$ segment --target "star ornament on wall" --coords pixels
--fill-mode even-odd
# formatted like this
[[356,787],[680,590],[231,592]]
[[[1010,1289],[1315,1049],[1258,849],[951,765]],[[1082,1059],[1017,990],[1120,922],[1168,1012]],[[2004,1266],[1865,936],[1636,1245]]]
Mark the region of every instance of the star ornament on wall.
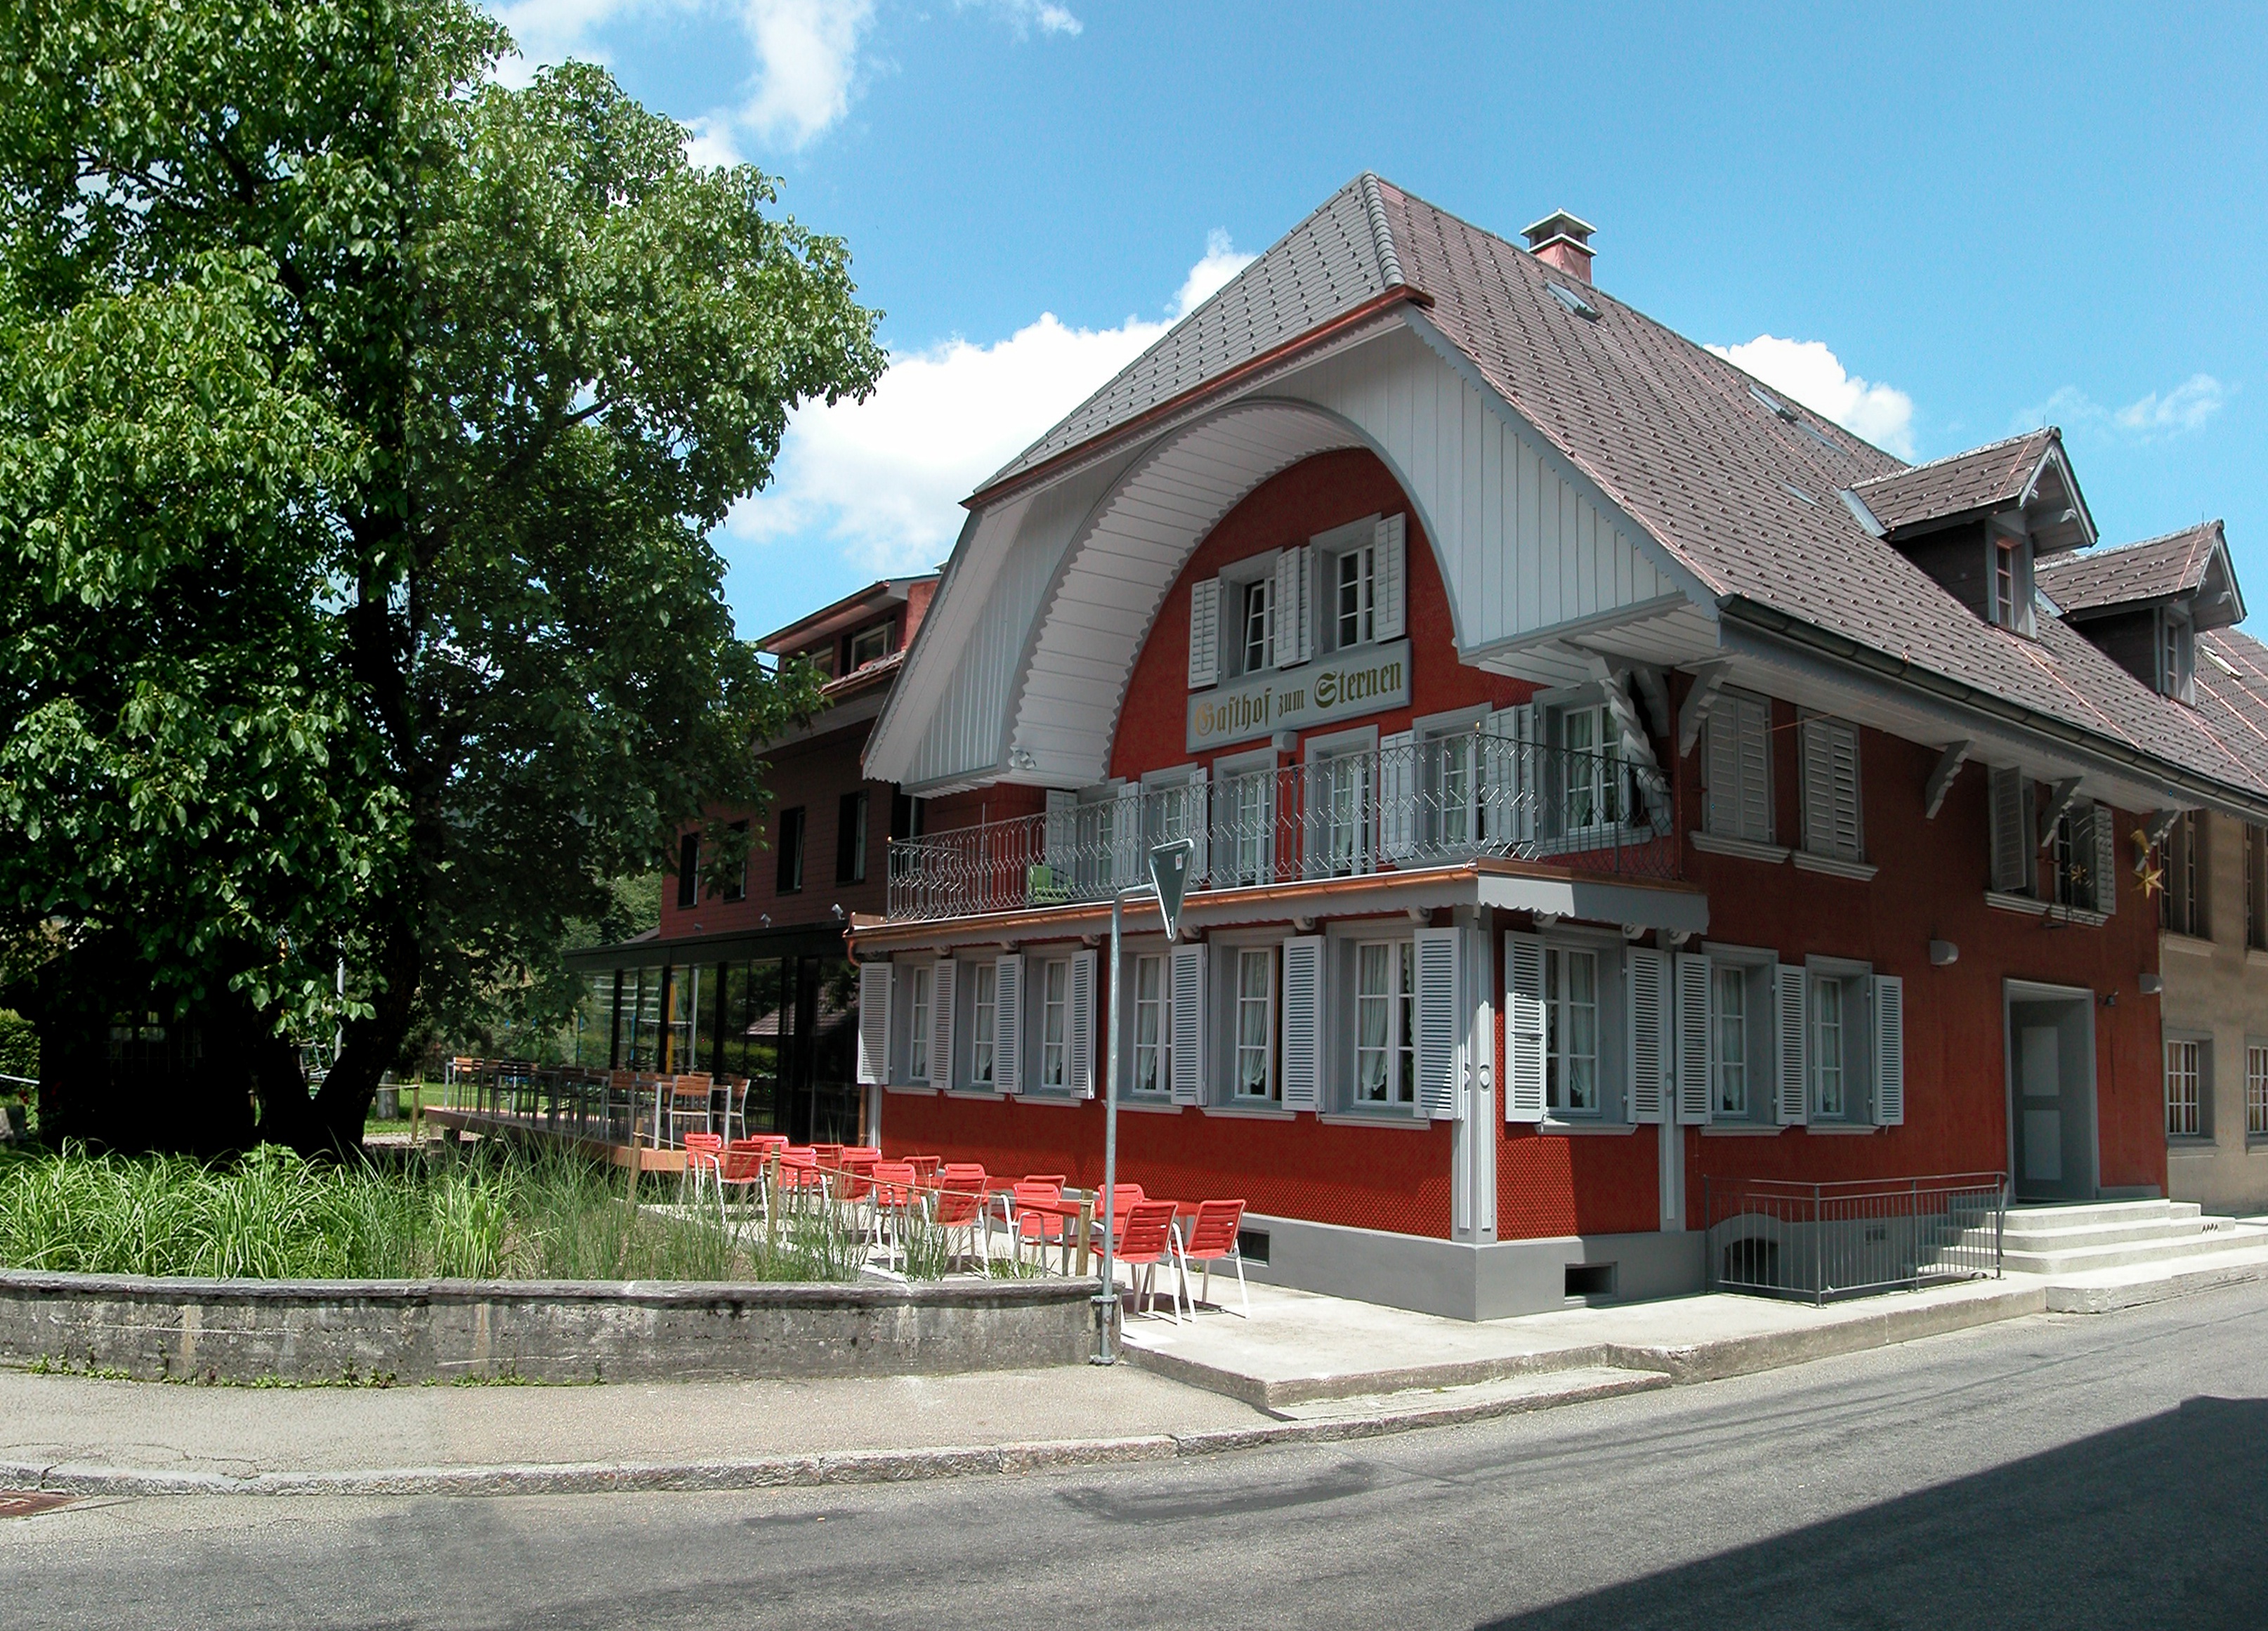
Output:
[[2132,834],[2137,853],[2134,869],[2135,875],[2146,898],[2162,892],[2164,882],[2163,867],[2152,864],[2152,852],[2146,831],[2139,827]]

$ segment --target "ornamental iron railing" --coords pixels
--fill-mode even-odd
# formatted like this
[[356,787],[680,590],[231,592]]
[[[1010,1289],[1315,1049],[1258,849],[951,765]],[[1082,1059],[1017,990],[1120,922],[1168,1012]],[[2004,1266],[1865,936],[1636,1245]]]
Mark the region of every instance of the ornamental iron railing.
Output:
[[1475,730],[1393,747],[1311,756],[1303,764],[1204,779],[1200,771],[1174,785],[1127,786],[1093,797],[1055,793],[1045,813],[988,822],[890,844],[887,915],[894,919],[930,919],[1100,901],[1143,881],[1151,846],[1188,838],[1197,847],[1189,888],[1191,893],[1369,875],[1496,857],[1547,862],[1580,872],[1654,881],[1675,878],[1677,864],[1668,786],[1656,766],[1628,764],[1619,754],[1550,748]]
[[2007,1198],[2006,1174],[1992,1172],[1827,1183],[1704,1178],[1708,1288],[1823,1303],[1827,1301],[1963,1280],[2000,1277]]

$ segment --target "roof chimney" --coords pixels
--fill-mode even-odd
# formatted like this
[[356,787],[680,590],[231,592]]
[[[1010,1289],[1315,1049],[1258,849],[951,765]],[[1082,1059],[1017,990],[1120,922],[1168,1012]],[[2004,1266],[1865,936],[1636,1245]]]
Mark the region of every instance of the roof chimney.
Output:
[[1587,284],[1590,281],[1594,254],[1588,243],[1595,229],[1589,224],[1563,210],[1555,211],[1523,230],[1531,253],[1548,265]]

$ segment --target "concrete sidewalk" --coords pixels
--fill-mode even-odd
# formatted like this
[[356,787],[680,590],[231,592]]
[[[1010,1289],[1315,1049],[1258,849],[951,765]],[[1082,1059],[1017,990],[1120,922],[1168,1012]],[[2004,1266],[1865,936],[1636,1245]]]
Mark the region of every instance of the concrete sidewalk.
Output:
[[392,1389],[207,1387],[0,1370],[0,1486],[89,1494],[563,1493],[873,1482],[1167,1458],[1270,1444],[1366,1437],[1742,1374],[2041,1312],[2095,1312],[2268,1275],[2268,1251],[2256,1247],[2146,1271],[2112,1269],[2058,1283],[2021,1275],[1818,1308],[1742,1297],[1709,1296],[1570,1310],[1475,1325],[1256,1286],[1250,1321],[1211,1307],[1183,1325],[1150,1317],[1128,1321],[1128,1365],[887,1379],[552,1386],[446,1386]]

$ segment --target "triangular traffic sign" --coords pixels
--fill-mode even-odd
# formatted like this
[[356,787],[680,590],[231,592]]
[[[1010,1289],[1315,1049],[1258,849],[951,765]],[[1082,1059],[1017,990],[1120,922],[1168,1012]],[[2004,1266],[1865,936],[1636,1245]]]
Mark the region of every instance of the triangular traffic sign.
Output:
[[1178,939],[1178,924],[1195,852],[1194,841],[1185,838],[1154,847],[1150,853],[1150,875],[1157,894],[1169,941]]

